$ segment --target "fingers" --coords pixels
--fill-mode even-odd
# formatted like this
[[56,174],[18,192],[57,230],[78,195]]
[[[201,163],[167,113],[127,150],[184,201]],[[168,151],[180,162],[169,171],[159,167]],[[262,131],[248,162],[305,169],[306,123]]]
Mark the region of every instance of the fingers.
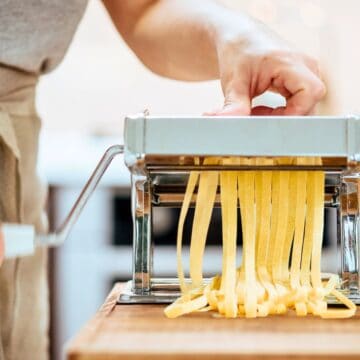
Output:
[[224,104],[223,108],[216,109],[212,111],[208,111],[203,113],[203,115],[208,116],[245,116],[250,115],[250,105],[248,101],[244,102],[242,100],[238,100],[233,102],[232,102],[225,104]]
[[5,241],[4,236],[1,225],[0,223],[0,267],[4,259],[5,249],[5,244],[4,246]]
[[[271,116],[275,115],[276,109],[277,108],[273,108],[266,106],[256,106],[258,107],[254,107],[251,112],[251,115],[256,116]],[[279,107],[278,109],[280,109]]]
[[250,115],[250,105],[241,101],[237,101],[239,102],[235,102],[224,105],[224,107],[217,112],[216,115],[232,116],[236,116],[236,115],[240,116],[244,115],[242,116]]
[[251,98],[248,83],[249,85],[249,80],[246,74],[246,70],[239,75],[235,77],[227,83],[225,88],[223,89],[225,97],[223,107],[209,112],[205,112],[204,115],[213,116],[246,116],[250,115],[251,111]]
[[221,111],[221,115],[250,115],[251,109],[251,99],[248,86],[245,85],[249,82],[244,79],[239,79],[239,83],[237,87],[225,93],[225,100],[223,109]]
[[315,59],[305,54],[302,54],[302,59],[303,57],[304,62],[307,66],[317,77],[321,78],[321,70],[319,64],[319,62]]
[[[264,116],[301,115],[310,115],[314,113],[315,106],[324,96],[326,91],[325,85],[312,69],[301,63],[291,64],[285,62],[280,65],[274,63],[272,67],[266,66],[266,68],[259,70],[266,73],[258,75],[258,79],[268,79],[267,87],[263,85],[263,80],[261,86],[262,89],[274,91],[282,95],[286,100],[286,106],[274,108],[263,106],[251,109],[252,94],[246,84],[252,81],[249,79],[238,78],[237,83],[242,84],[241,88],[238,84],[235,89],[231,87],[225,94],[225,103],[223,108],[210,112],[204,114],[207,115],[219,115],[230,116],[241,115],[245,116],[252,115]],[[276,76],[272,77],[268,75],[276,71]]]
[[[278,116],[285,115],[286,113],[286,107],[280,107],[274,108],[266,106],[256,106],[258,107],[254,107],[251,111],[251,115],[254,116]],[[310,110],[310,111],[303,115],[314,115],[315,113],[315,107],[311,109]]]
[[266,106],[257,106],[252,109],[251,115],[258,116],[283,116],[286,108],[285,107],[281,107],[273,108]]
[[286,106],[283,110],[283,115],[307,115],[312,112],[315,106],[324,96],[326,92],[325,86],[321,80],[310,70],[304,66],[300,66],[296,68],[291,67],[285,70],[279,75],[283,77],[284,87],[290,94],[287,100]]
[[[250,114],[259,116],[306,115],[313,115],[315,111],[315,106],[324,96],[326,92],[325,86],[318,76],[310,69],[304,65],[300,64],[289,66],[287,64],[278,72],[277,77],[272,79],[271,83],[268,87],[269,90],[279,93],[286,99],[286,107],[281,107],[273,108],[266,106],[259,106],[252,109]],[[267,71],[271,71],[271,69],[267,69]]]
[[247,81],[241,80],[243,79],[238,79],[239,82],[235,88],[230,88],[229,91],[225,92],[225,99],[223,108],[215,112],[214,115],[234,116],[237,115],[250,115],[251,111],[251,100],[249,92],[249,88],[246,85]]
[[[275,116],[288,115],[309,115],[313,113],[316,105],[325,95],[326,89],[324,84],[320,77],[319,67],[314,59],[288,50],[281,51],[255,52],[250,56],[246,56],[240,59],[235,56],[236,61],[227,59],[223,64],[221,75],[221,81],[225,99],[223,108],[210,112],[205,113],[205,115],[241,115],[245,116],[252,115],[271,115]],[[251,109],[251,99],[269,90],[277,92],[286,99],[286,106],[273,109],[269,107],[258,107]],[[231,57],[235,55],[230,52]]]
[[221,78],[221,82],[224,95],[224,103],[223,107],[208,114],[208,115],[229,116],[233,116],[238,115],[242,116],[250,115],[251,109],[250,83],[251,77],[248,68],[239,63],[236,69],[233,68],[234,65],[228,65],[226,71]]

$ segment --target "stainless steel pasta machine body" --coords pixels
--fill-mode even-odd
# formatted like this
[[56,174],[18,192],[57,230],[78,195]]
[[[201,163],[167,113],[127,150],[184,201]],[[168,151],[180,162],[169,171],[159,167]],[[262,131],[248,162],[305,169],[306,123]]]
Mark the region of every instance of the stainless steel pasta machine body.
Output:
[[[339,267],[343,290],[355,303],[360,303],[359,270],[359,233],[360,119],[354,116],[336,117],[188,117],[170,116],[156,117],[140,114],[125,118],[124,160],[131,173],[132,193],[132,212],[134,229],[133,240],[133,276],[125,292],[120,296],[119,303],[153,303],[173,301],[179,294],[177,279],[157,279],[152,276],[153,249],[152,234],[152,209],[156,206],[181,206],[189,171],[196,170],[309,170],[321,170],[326,172],[325,197],[325,206],[337,208],[337,235],[341,260]],[[203,161],[204,157],[244,159],[239,165],[204,165]],[[322,160],[316,165],[297,165],[297,158],[315,157]],[[272,165],[259,165],[258,158],[272,159]]]

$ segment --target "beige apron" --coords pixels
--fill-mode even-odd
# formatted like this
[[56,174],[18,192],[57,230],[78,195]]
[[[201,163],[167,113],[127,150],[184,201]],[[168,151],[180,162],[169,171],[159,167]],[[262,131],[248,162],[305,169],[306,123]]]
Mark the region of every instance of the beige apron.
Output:
[[[18,222],[36,225],[37,231],[46,229],[46,223],[43,211],[45,199],[45,192],[36,174],[36,169],[38,138],[40,127],[40,121],[36,113],[34,102],[35,89],[37,78],[20,72],[0,68],[0,222]],[[45,251],[41,250],[34,256],[5,261],[0,269],[0,360],[19,360],[34,359],[38,360],[47,359],[48,345],[48,295]]]

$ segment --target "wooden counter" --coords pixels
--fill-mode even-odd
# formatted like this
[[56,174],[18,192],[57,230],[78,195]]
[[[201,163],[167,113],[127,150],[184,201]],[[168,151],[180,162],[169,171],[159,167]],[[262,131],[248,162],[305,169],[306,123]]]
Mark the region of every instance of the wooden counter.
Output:
[[163,315],[163,305],[116,305],[116,300],[122,288],[121,284],[117,284],[102,307],[95,316],[69,344],[67,348],[67,359],[71,360],[156,359],[302,359],[360,359],[360,310],[354,318],[339,320],[324,320],[310,316],[301,319],[292,315],[253,319],[224,319],[214,318],[208,313],[199,313],[169,320]]

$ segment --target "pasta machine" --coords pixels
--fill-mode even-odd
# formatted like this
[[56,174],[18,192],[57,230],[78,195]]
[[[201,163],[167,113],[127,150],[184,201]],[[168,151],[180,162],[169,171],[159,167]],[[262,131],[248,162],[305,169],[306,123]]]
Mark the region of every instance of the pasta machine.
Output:
[[[131,186],[133,229],[133,272],[132,279],[118,300],[122,303],[171,303],[179,294],[179,289],[176,279],[159,279],[153,277],[152,211],[154,207],[163,206],[177,207],[181,206],[185,191],[189,170],[322,170],[326,172],[325,197],[325,207],[335,208],[337,221],[336,225],[339,253],[339,269],[343,291],[355,302],[360,304],[359,259],[359,229],[360,123],[360,118],[352,116],[266,117],[239,117],[149,116],[146,112],[125,118],[124,145],[115,145],[107,150],[61,228],[56,233],[34,236],[36,246],[56,246],[63,242],[97,184],[114,156],[124,153],[124,160],[131,174]],[[205,165],[202,160],[206,157],[255,159],[264,157],[273,159],[273,165],[257,165],[257,161],[252,161],[250,165],[232,165],[230,161],[223,165]],[[313,157],[322,158],[318,165],[294,165],[298,157]],[[193,202],[197,199],[194,193]]]

